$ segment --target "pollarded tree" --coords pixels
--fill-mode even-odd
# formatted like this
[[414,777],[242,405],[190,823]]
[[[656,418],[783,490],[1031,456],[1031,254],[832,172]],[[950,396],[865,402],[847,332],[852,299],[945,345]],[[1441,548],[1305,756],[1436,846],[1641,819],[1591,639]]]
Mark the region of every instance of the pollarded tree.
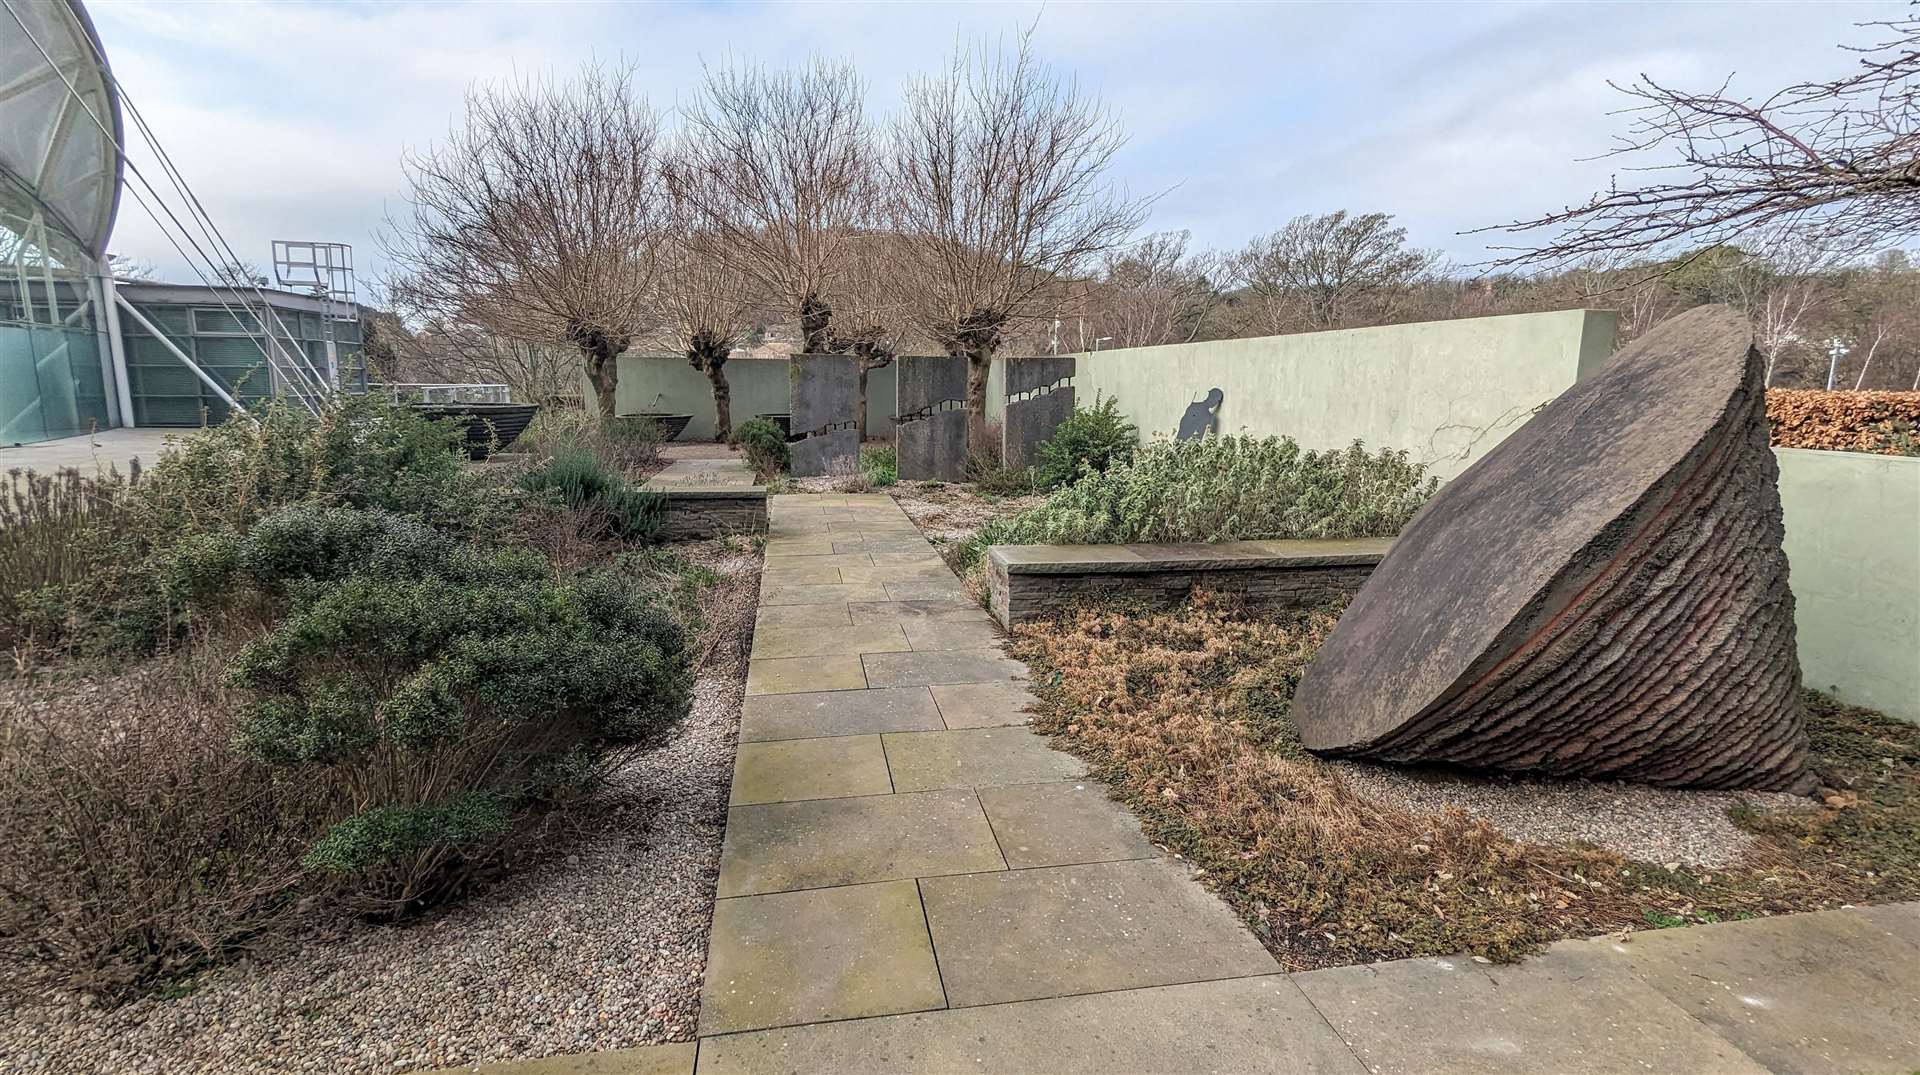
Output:
[[662,251],[663,265],[659,286],[659,302],[664,317],[663,336],[709,379],[714,406],[716,440],[726,442],[731,436],[730,386],[725,368],[729,356],[749,328],[754,303],[744,280],[726,265],[717,252],[725,240],[702,226],[699,217],[678,194],[673,202],[671,236]]
[[1139,347],[1190,342],[1198,337],[1210,313],[1222,298],[1217,284],[1222,275],[1219,256],[1212,251],[1188,252],[1188,231],[1152,233],[1127,246],[1105,253],[1098,278],[1090,286],[1088,319],[1094,323],[1093,339],[1109,338],[1113,347]]
[[1406,229],[1394,227],[1389,214],[1371,213],[1352,216],[1343,210],[1328,214],[1297,216],[1276,232],[1256,238],[1234,259],[1238,277],[1257,300],[1265,332],[1278,333],[1386,323],[1394,318],[1397,308],[1411,297],[1414,285],[1435,265],[1435,255],[1407,245]]
[[421,320],[476,325],[507,339],[564,343],[579,350],[603,416],[614,414],[618,356],[655,324],[652,298],[664,217],[659,116],[632,88],[629,69],[587,65],[569,82],[535,80],[472,88],[467,95],[465,121],[440,145],[404,161],[413,205],[382,240],[396,277],[390,289],[397,303]]
[[872,140],[864,118],[864,86],[851,64],[817,59],[798,71],[708,69],[701,92],[681,110],[684,125],[668,175],[673,194],[694,212],[698,227],[714,237],[711,256],[796,316],[807,353],[826,351],[832,315],[831,278],[869,200],[868,190],[874,171]]
[[858,434],[864,440],[867,434],[867,407],[870,373],[890,366],[909,344],[910,332],[898,285],[898,273],[904,239],[889,232],[863,229],[848,243],[834,277],[832,300],[835,311],[827,348],[832,352],[850,354],[856,358],[856,389],[855,410]]
[[1087,274],[1098,255],[1121,244],[1145,218],[1147,202],[1116,189],[1107,178],[1108,168],[1126,139],[1102,102],[1036,60],[1027,37],[1012,51],[975,47],[958,53],[945,72],[912,82],[892,130],[888,157],[893,229],[902,237],[900,291],[912,324],[948,353],[968,359],[969,448],[976,454],[991,454],[986,422],[986,387],[992,357],[1011,327],[1055,317],[1062,281]]

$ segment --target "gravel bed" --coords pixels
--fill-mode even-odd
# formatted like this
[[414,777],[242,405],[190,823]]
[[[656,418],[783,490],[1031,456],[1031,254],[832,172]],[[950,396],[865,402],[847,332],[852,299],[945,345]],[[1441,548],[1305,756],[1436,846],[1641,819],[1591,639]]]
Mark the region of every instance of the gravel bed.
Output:
[[362,926],[305,941],[260,963],[237,963],[206,973],[179,999],[146,998],[113,1010],[46,1002],[0,1011],[0,1072],[119,1075],[125,1073],[240,1075],[257,1072],[390,1073],[693,1039],[758,585],[759,555],[704,543],[682,549],[724,578],[707,596],[702,662],[690,715],[671,741],[621,770],[575,835],[543,861],[481,896],[406,928]]
[[1742,799],[1759,810],[1783,810],[1807,807],[1807,798],[1782,793],[1690,791],[1612,782],[1474,775],[1444,770],[1392,767],[1347,761],[1329,763],[1354,790],[1377,801],[1419,812],[1436,812],[1453,806],[1492,824],[1514,839],[1548,846],[1579,840],[1637,859],[1663,865],[1683,864],[1716,869],[1732,865],[1750,847],[1751,836],[1733,824],[1727,811]]
[[976,493],[970,486],[953,484],[902,482],[886,490],[925,536],[937,543],[964,542],[989,523],[998,519],[1010,517],[1044,502],[1045,496],[1034,495],[987,498]]

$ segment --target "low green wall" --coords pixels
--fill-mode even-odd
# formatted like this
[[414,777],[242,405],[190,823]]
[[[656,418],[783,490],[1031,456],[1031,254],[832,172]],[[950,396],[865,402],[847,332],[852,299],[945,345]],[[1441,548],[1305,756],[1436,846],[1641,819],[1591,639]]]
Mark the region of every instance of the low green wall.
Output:
[[1444,479],[1458,473],[1612,353],[1616,315],[1609,311],[1572,310],[1107,351],[1081,355],[1075,382],[1077,400],[1090,404],[1097,395],[1113,397],[1146,438],[1174,434],[1188,405],[1218,387],[1224,393],[1217,424],[1221,433],[1291,436],[1307,448],[1343,447],[1357,437],[1371,446],[1404,449]]
[[[651,412],[692,414],[692,420],[679,439],[683,441],[711,440],[714,435],[714,412],[710,382],[682,356],[622,355],[620,359],[616,400],[619,413]],[[731,358],[725,367],[730,389],[732,420],[736,427],[756,414],[786,412],[790,409],[787,359]],[[868,391],[868,432],[871,437],[891,437],[895,386],[893,367],[870,371]],[[591,401],[591,389],[583,384],[583,396]]]
[[1920,458],[1777,448],[1790,584],[1795,596],[1799,652],[1806,684],[1847,701],[1920,723]]

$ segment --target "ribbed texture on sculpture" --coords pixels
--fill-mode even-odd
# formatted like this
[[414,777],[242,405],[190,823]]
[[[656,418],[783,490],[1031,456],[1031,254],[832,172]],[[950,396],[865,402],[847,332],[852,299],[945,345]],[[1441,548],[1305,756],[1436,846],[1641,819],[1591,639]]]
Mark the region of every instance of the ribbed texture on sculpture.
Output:
[[1803,789],[1810,784],[1775,461],[1768,445],[1761,366],[1744,319],[1723,306],[1691,311],[1656,328],[1567,392],[1444,488],[1410,523],[1325,643],[1297,693],[1292,712],[1306,746],[1326,753],[1715,788]]

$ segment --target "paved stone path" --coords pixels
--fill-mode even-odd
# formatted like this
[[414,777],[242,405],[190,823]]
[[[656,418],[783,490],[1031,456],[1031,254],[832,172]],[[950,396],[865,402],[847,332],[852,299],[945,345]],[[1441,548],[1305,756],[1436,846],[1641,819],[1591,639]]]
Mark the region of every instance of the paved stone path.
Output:
[[1908,1072],[1920,1067],[1920,903],[1805,915],[1563,943],[1517,966],[1486,966],[1470,959],[1420,959],[1286,975],[1224,905],[1143,839],[1133,818],[1082,776],[1082,766],[1023,727],[1025,667],[1000,653],[994,628],[899,509],[884,495],[775,497],[696,1043],[505,1065],[498,1074],[628,1073],[1168,1072]]

